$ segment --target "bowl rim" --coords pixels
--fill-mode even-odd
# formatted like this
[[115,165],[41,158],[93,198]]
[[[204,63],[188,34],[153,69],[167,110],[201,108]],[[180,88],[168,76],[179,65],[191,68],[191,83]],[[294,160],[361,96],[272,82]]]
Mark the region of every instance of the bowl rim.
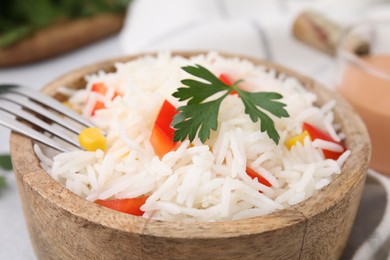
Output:
[[[316,92],[321,102],[334,98],[338,104],[334,110],[336,119],[341,124],[343,131],[346,135],[345,144],[351,151],[351,155],[346,161],[342,169],[342,173],[334,178],[331,183],[322,189],[318,193],[304,201],[288,208],[276,211],[266,215],[252,218],[219,222],[198,222],[194,223],[180,222],[170,222],[148,219],[117,212],[86,200],[70,191],[55,180],[41,167],[33,149],[33,140],[13,132],[11,134],[10,143],[12,159],[16,176],[35,192],[40,194],[51,207],[56,207],[75,216],[80,221],[85,221],[97,225],[101,225],[124,232],[130,232],[145,236],[175,238],[212,239],[233,237],[263,233],[285,228],[299,224],[307,225],[311,217],[315,216],[334,207],[337,202],[343,199],[350,190],[365,178],[371,153],[371,146],[366,128],[359,116],[343,98],[327,89],[315,81],[294,71],[271,62],[239,54],[231,54],[218,52],[222,57],[244,59],[253,63],[293,77],[300,81],[307,90]],[[146,56],[157,56],[157,52],[147,52],[103,61],[76,69],[61,76],[43,87],[42,91],[52,96],[59,86],[75,84],[82,81],[83,76],[101,70],[112,70],[113,64],[132,60]],[[173,51],[172,56],[188,57],[207,54],[205,51]]]

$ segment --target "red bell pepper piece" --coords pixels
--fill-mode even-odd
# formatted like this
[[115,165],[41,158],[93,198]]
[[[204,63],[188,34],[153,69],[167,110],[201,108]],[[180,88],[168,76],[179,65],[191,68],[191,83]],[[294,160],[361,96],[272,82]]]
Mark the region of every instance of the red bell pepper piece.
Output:
[[143,196],[138,198],[124,199],[102,200],[96,200],[95,203],[108,208],[121,212],[137,216],[142,216],[144,212],[139,208],[143,205],[144,205],[146,200],[147,200],[148,196]]
[[170,151],[173,150],[176,145],[173,141],[174,135],[174,130],[171,126],[172,121],[177,112],[176,108],[172,105],[169,101],[165,100],[160,110],[158,115],[151,135],[150,140],[155,152],[160,158]]
[[105,95],[107,91],[107,87],[104,83],[100,82],[98,83],[94,83],[91,88],[91,91],[94,92],[104,95]]
[[222,73],[221,75],[220,73],[219,79],[225,84],[229,86],[231,86],[233,84],[231,79],[230,78],[227,74]]
[[151,134],[150,141],[152,145],[156,155],[157,155],[161,158],[167,153],[171,151],[175,148],[176,144],[168,136],[159,126],[159,125],[155,124]]
[[102,109],[106,108],[105,107],[105,104],[104,103],[100,101],[96,101],[96,102],[92,110],[91,115],[94,116],[96,111]]
[[[233,85],[233,81],[231,79],[227,74],[222,73],[221,75],[220,73],[219,79],[225,84],[229,86],[232,86]],[[231,95],[233,95],[238,94],[234,89],[230,94]]]
[[246,167],[246,173],[253,179],[257,178],[259,183],[260,183],[268,187],[270,187],[273,185],[267,181],[264,177],[252,169],[248,167]]
[[[91,88],[91,91],[102,95],[105,96],[108,89],[108,88],[104,83],[100,82],[96,83],[94,83]],[[97,110],[104,109],[105,107],[104,102],[100,101],[96,101],[95,105],[92,110],[91,115],[93,116]],[[120,95],[119,93],[115,92],[112,98],[112,100],[116,97]]]
[[[91,91],[94,92],[98,93],[102,95],[105,95],[107,90],[106,84],[98,82],[100,83],[94,83],[91,88]],[[104,102],[100,101],[96,101],[96,102],[92,110],[91,115],[93,116],[97,110],[104,109],[105,107]]]
[[322,140],[331,142],[339,145],[342,146],[343,150],[342,152],[335,152],[327,150],[322,149],[325,159],[330,159],[337,160],[343,152],[347,150],[345,146],[339,142],[338,142],[334,140],[328,135],[322,132],[322,131],[315,127],[305,122],[303,124],[303,130],[307,131],[309,133],[311,140],[320,139]]

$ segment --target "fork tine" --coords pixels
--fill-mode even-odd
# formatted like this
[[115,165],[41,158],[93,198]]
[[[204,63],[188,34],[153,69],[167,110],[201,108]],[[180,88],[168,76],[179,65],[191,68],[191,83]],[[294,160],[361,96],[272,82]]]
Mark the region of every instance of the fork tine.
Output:
[[78,134],[82,131],[82,128],[77,126],[74,124],[67,123],[64,119],[54,113],[53,113],[46,109],[32,102],[27,98],[14,93],[7,93],[0,96],[1,99],[5,99],[16,103],[37,113],[51,120],[72,131]]
[[66,107],[62,104],[56,100],[50,97],[32,89],[23,86],[15,85],[7,85],[7,90],[10,92],[17,93],[26,97],[30,98],[55,110],[80,123],[88,127],[95,127],[94,124],[89,121],[70,109]]
[[6,112],[2,111],[0,111],[0,125],[2,125],[16,132],[20,133],[38,141],[47,145],[57,150],[62,152],[66,152],[71,151],[69,148],[62,146],[57,142],[54,141],[48,137],[37,131],[36,131],[30,127],[11,118]]
[[7,100],[2,100],[0,103],[0,109],[1,109],[8,112],[9,113],[14,115],[31,123],[64,140],[68,142],[73,145],[79,149],[81,149],[81,148],[76,138],[72,138],[65,132],[55,128],[51,125],[31,114],[21,109],[21,107]]
[[[31,89],[22,86],[11,84],[0,84],[0,124],[9,128],[16,132],[22,133],[59,151],[71,151],[74,147],[81,148],[77,141],[76,135],[73,139],[72,134],[78,134],[86,127],[96,127],[94,124],[73,111],[54,99]],[[55,138],[48,137],[38,131],[34,130],[31,125],[29,126],[18,121],[18,119],[23,119],[44,130],[49,133],[53,134]],[[51,120],[53,124],[48,123],[38,117],[41,116]],[[103,132],[104,136],[107,133]]]

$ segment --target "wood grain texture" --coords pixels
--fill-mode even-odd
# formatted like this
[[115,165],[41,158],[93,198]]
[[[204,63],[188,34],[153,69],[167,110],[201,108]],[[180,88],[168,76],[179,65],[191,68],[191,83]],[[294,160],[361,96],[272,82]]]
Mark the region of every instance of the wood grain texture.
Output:
[[[347,136],[345,143],[352,152],[342,170],[342,174],[338,175],[331,184],[324,188],[317,194],[305,201],[287,209],[278,211],[265,216],[235,221],[211,223],[185,223],[156,221],[128,215],[108,209],[87,201],[72,193],[54,180],[38,166],[38,161],[32,149],[32,140],[13,133],[11,139],[11,152],[25,216],[36,254],[41,259],[337,259],[341,254],[346,244],[361,196],[371,151],[367,130],[358,115],[342,98],[307,78],[280,66],[248,57],[243,57],[253,62],[295,77],[303,83],[308,90],[316,92],[319,97],[319,105],[330,99],[337,99],[336,119]],[[58,87],[64,85],[80,89],[85,84],[83,76],[101,69],[112,71],[114,62],[121,62],[137,58],[141,55],[133,56],[103,62],[74,71],[48,84],[44,89],[46,93],[54,95]],[[185,52],[175,54],[187,57],[198,54]]]
[[118,32],[122,26],[124,18],[123,15],[109,14],[101,14],[88,18],[82,18],[64,22],[57,23],[36,32],[31,36],[7,48],[0,48],[0,67],[6,67],[19,65],[42,60],[76,49],[101,39]]

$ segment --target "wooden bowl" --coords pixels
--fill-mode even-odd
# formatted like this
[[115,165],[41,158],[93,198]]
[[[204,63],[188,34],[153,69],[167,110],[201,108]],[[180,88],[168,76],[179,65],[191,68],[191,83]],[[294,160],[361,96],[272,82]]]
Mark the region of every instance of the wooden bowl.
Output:
[[[347,242],[362,193],[371,151],[369,139],[366,128],[357,114],[341,97],[308,78],[280,66],[268,62],[241,56],[255,63],[264,65],[295,77],[302,82],[307,89],[319,95],[319,105],[332,98],[338,102],[335,112],[337,122],[341,124],[342,130],[346,135],[345,144],[352,152],[342,169],[342,173],[316,195],[292,207],[259,217],[234,221],[211,223],[184,223],[156,221],[117,212],[90,202],[74,194],[53,179],[41,168],[33,150],[33,140],[14,133],[11,137],[11,150],[14,167],[25,216],[36,255],[41,259],[233,259],[336,259],[340,257]],[[136,55],[104,62],[81,68],[57,79],[43,88],[43,92],[54,95],[59,86],[83,87],[85,83],[83,76],[101,69],[112,71],[114,62],[122,62],[138,58],[143,55]],[[180,52],[174,54],[188,57],[199,53]]]

